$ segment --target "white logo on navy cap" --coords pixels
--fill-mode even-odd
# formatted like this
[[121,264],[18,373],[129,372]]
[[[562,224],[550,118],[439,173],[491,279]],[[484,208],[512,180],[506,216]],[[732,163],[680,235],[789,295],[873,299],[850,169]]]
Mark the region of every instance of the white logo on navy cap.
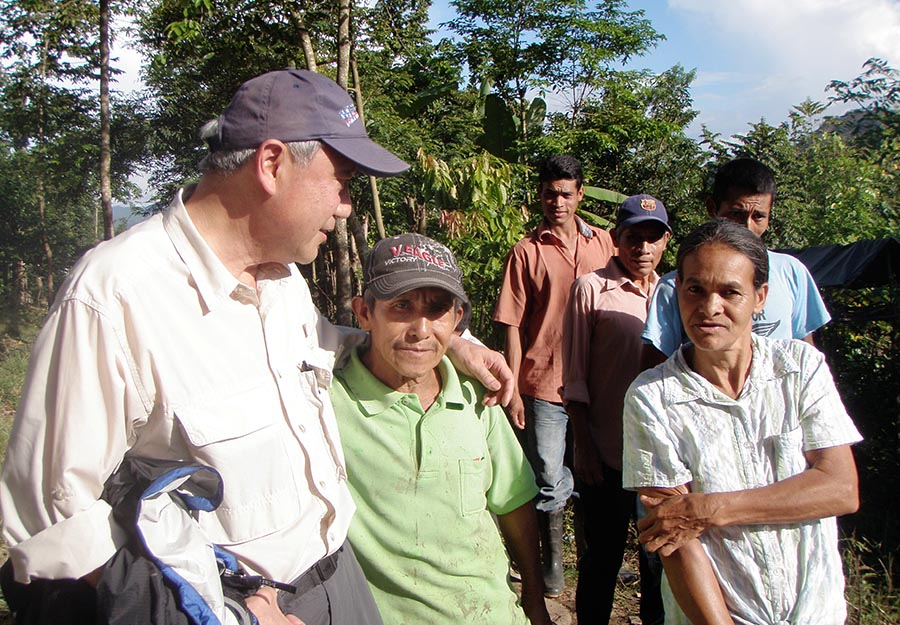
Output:
[[359,115],[353,103],[351,103],[344,108],[339,111],[340,116],[344,121],[347,127],[351,126],[359,117]]

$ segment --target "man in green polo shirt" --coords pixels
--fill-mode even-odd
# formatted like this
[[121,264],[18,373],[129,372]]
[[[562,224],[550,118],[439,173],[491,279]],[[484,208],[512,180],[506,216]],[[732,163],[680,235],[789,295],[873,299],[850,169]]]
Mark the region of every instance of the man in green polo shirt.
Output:
[[[337,372],[332,397],[339,424],[351,492],[358,508],[348,535],[386,624],[403,625],[476,623],[498,625],[533,623],[551,625],[544,602],[533,498],[537,491],[531,470],[501,408],[482,405],[483,387],[458,373],[444,354],[452,336],[465,328],[470,310],[454,255],[441,244],[418,234],[406,234],[379,241],[365,261],[363,296],[354,299],[353,308],[361,327],[370,333],[369,345],[353,351],[345,368]],[[521,604],[507,579],[508,563],[504,540],[523,577]]]

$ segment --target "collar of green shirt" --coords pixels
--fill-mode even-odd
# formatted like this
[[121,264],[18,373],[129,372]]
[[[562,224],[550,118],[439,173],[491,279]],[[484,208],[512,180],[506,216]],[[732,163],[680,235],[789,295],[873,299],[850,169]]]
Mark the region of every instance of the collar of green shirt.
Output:
[[[360,360],[360,346],[353,350],[347,366],[336,374],[340,376],[356,400],[362,414],[368,417],[374,417],[386,411],[399,402],[408,402],[408,398],[415,395],[395,390],[387,386],[372,374]],[[445,355],[437,366],[442,382],[442,388],[433,407],[457,410],[463,409],[465,405],[473,403],[473,399],[462,385],[458,374],[449,359]],[[416,410],[422,411],[420,405],[415,401]],[[410,407],[410,403],[405,403],[406,408]]]

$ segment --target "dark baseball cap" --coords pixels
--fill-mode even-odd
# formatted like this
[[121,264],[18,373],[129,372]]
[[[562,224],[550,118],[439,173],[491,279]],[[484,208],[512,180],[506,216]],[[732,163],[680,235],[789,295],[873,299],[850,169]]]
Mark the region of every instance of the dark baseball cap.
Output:
[[435,287],[443,289],[458,297],[463,303],[464,316],[456,329],[462,331],[467,327],[471,314],[471,305],[462,284],[462,273],[453,254],[446,246],[425,236],[413,232],[381,239],[366,256],[363,272],[363,292],[369,292],[378,300],[388,300],[414,289],[426,287]]
[[347,92],[326,76],[305,70],[286,69],[267,73],[249,80],[242,85],[218,120],[218,136],[209,142],[212,151],[234,150],[255,148],[268,139],[276,139],[284,142],[318,140],[355,163],[362,172],[376,176],[389,176],[398,174],[408,169],[409,165],[370,139],[354,105]]
[[652,196],[645,194],[629,196],[621,205],[618,211],[616,219],[616,228],[629,227],[645,221],[655,221],[663,224],[668,232],[672,232],[665,207],[662,202]]

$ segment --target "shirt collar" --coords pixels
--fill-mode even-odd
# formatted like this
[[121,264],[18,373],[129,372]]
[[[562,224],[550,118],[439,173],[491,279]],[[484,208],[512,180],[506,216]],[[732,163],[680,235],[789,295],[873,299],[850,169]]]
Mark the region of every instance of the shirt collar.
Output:
[[752,359],[750,371],[738,400],[733,400],[722,393],[704,378],[689,367],[684,356],[684,351],[687,344],[683,346],[663,364],[664,395],[667,403],[672,404],[691,402],[699,399],[720,402],[729,402],[737,403],[763,388],[770,382],[800,371],[800,366],[795,356],[786,349],[787,344],[779,340],[770,340],[751,334]]
[[[367,417],[374,417],[383,413],[413,394],[406,393],[392,389],[375,377],[362,362],[360,358],[360,350],[364,347],[357,347],[352,352],[347,366],[337,373],[351,392],[362,414]],[[442,387],[433,407],[453,409],[462,409],[467,403],[458,374],[448,358],[444,356],[438,365],[438,372],[442,381]]]
[[[201,235],[192,221],[183,202],[188,199],[195,189],[197,185],[190,185],[179,190],[163,217],[164,227],[177,253],[185,264],[208,311],[212,311],[226,300],[235,299],[239,301],[256,301],[256,293],[253,288],[243,284],[228,270]],[[259,280],[268,279],[276,280],[287,277],[293,273],[293,268],[281,265],[265,265],[260,268]]]
[[[594,237],[594,233],[590,226],[585,223],[579,216],[575,215],[574,217],[577,229],[580,234],[587,239],[591,239]],[[550,236],[556,238],[550,229],[545,219],[541,223],[535,233],[538,240],[542,239],[546,236]]]
[[[609,291],[629,285],[632,290],[643,295],[645,294],[630,277],[625,274],[620,265],[616,260],[617,256],[612,256],[603,270],[604,284],[604,290]],[[645,296],[650,298],[660,277],[654,270],[650,276],[650,286],[649,293]]]

